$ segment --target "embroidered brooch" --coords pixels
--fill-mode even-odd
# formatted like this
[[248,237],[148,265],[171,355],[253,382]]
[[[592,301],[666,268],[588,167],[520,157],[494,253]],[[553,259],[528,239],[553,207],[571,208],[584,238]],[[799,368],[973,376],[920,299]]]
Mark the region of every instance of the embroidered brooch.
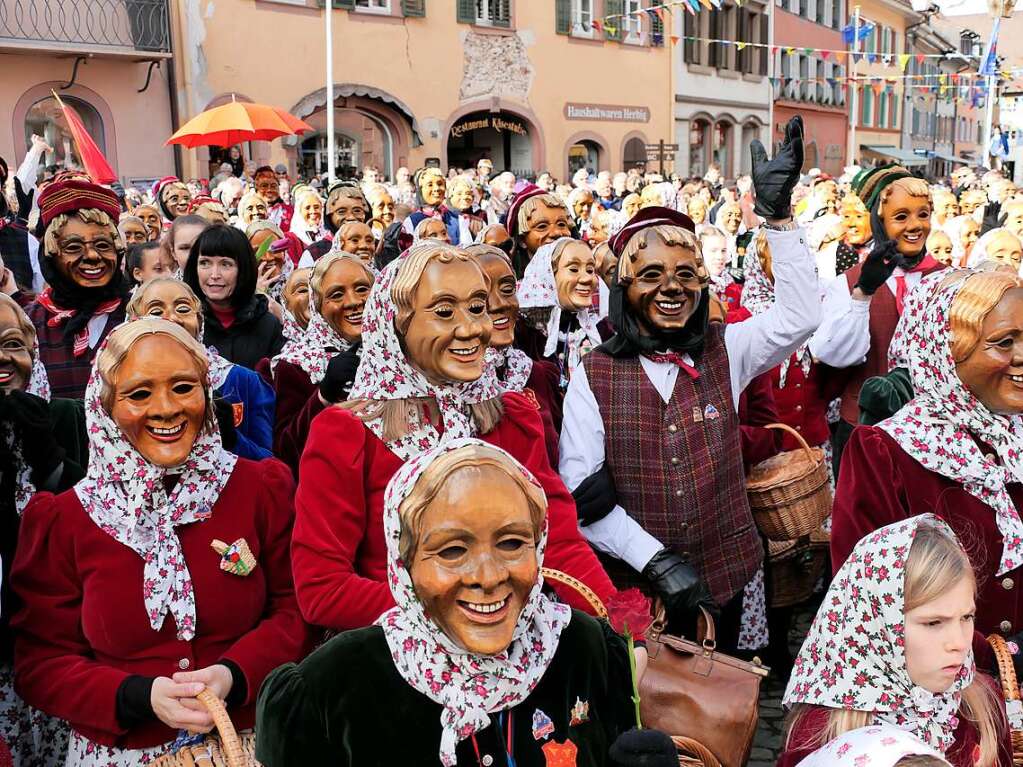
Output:
[[577,695],[577,699],[571,710],[570,726],[575,726],[589,721],[589,705],[588,701],[582,701]]

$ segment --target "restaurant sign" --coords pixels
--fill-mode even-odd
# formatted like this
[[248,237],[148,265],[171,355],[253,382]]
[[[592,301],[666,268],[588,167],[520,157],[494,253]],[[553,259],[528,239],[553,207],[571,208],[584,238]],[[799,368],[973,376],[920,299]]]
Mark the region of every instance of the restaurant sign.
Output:
[[455,138],[459,138],[468,133],[480,130],[491,129],[501,133],[506,131],[520,135],[528,135],[528,130],[523,122],[515,118],[497,114],[485,115],[473,114],[453,125],[450,131],[450,135]]
[[648,107],[576,103],[565,103],[564,118],[571,120],[582,120],[612,122],[635,122],[646,123],[650,121],[650,111]]

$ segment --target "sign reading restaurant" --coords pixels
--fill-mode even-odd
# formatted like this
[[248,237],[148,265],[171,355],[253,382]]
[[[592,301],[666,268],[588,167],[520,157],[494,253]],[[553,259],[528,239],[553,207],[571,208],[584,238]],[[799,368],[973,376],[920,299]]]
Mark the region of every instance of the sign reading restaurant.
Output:
[[451,126],[450,135],[455,138],[459,138],[467,133],[479,130],[490,129],[500,132],[508,131],[520,135],[528,135],[527,128],[521,121],[501,115],[492,115],[482,116],[475,114]]
[[650,108],[635,106],[609,105],[577,103],[565,103],[564,116],[570,120],[584,120],[614,122],[636,122],[647,123],[650,119]]

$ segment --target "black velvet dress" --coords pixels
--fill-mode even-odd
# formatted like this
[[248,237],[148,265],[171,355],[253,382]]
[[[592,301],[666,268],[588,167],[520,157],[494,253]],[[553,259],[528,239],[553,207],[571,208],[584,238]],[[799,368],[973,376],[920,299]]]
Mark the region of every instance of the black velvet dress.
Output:
[[[442,707],[408,685],[394,667],[382,629],[376,626],[347,632],[332,639],[299,664],[283,665],[268,676],[259,695],[257,714],[257,759],[266,767],[311,767],[315,765],[371,767],[416,767],[439,764]],[[618,734],[635,726],[627,645],[609,626],[575,610],[550,665],[529,698],[501,716],[493,713],[490,726],[457,744],[457,764],[461,767],[504,767],[509,764],[507,746],[509,739],[515,767],[595,767],[609,764],[608,751]]]

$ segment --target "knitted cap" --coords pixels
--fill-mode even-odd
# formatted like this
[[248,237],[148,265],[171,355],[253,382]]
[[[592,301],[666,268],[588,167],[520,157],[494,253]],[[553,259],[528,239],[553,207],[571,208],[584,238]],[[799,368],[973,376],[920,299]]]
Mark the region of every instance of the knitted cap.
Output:
[[863,202],[868,210],[874,210],[882,190],[893,182],[902,178],[908,178],[913,175],[905,168],[894,163],[879,166],[863,173],[853,183],[853,189]]
[[120,202],[115,192],[107,188],[79,178],[52,182],[46,186],[38,198],[41,228],[45,229],[59,215],[82,209],[97,209],[107,213],[116,223],[121,211]]
[[510,204],[506,216],[506,221],[505,225],[511,237],[514,238],[519,234],[518,227],[518,212],[523,202],[532,197],[549,193],[534,184],[526,184],[516,195]]

